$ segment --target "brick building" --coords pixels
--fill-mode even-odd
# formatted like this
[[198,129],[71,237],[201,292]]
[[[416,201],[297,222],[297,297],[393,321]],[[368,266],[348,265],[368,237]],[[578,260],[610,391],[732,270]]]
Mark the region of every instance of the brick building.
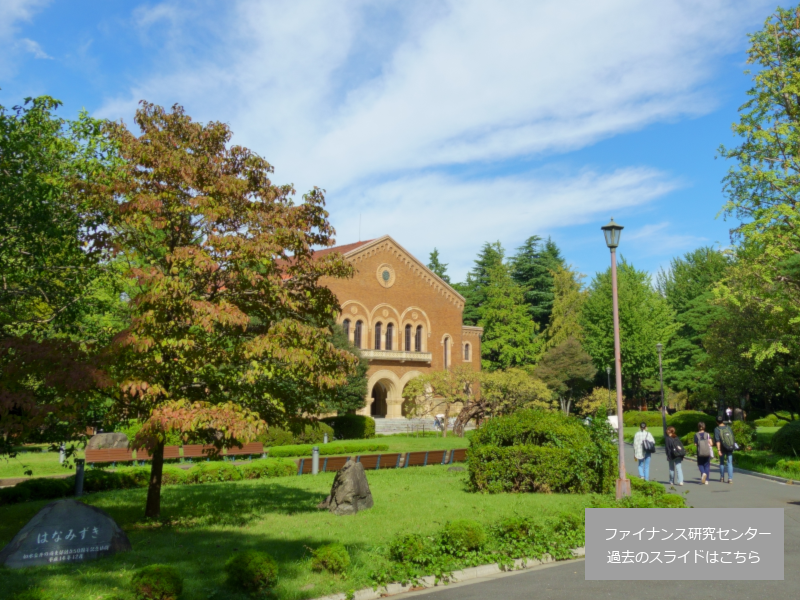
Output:
[[407,382],[420,374],[466,364],[480,371],[480,349],[482,328],[463,326],[462,319],[465,299],[388,235],[377,239],[326,249],[316,254],[338,251],[355,267],[356,273],[352,279],[326,279],[322,282],[336,294],[342,308],[338,321],[347,332],[350,339],[369,361],[367,404],[359,413],[376,417],[399,418],[405,416],[402,393]]

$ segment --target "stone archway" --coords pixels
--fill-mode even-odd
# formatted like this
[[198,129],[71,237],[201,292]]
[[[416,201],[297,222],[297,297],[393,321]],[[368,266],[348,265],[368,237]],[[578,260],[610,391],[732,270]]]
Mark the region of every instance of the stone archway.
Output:
[[366,406],[358,413],[375,417],[401,418],[401,406],[402,401],[400,380],[396,374],[386,369],[381,369],[370,376],[366,401]]
[[379,381],[373,387],[371,395],[370,416],[374,418],[384,418],[387,416],[388,408],[387,399],[388,391],[385,385]]

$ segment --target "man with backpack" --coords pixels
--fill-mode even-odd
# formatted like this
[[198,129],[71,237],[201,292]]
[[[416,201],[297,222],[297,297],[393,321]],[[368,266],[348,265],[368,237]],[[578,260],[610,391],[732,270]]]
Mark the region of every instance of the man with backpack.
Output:
[[725,482],[725,468],[727,464],[727,483],[732,484],[733,476],[733,453],[736,447],[734,434],[730,426],[725,424],[722,416],[717,416],[717,426],[714,431],[714,440],[719,453],[720,467],[720,482]]

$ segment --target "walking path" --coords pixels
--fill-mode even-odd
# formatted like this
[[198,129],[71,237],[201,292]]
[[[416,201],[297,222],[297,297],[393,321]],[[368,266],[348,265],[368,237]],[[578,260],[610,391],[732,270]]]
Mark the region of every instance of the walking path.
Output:
[[[584,581],[584,561],[571,561],[533,571],[494,577],[483,582],[412,593],[406,596],[424,596],[430,600],[482,600],[488,598],[500,598],[506,600],[527,600],[533,598],[545,600],[598,600],[602,598],[629,599],[686,600],[692,598],[707,600],[779,600],[800,598],[800,486],[788,485],[739,473],[735,474],[733,485],[719,483],[719,469],[713,469],[710,485],[699,485],[699,473],[695,463],[687,462],[684,466],[685,485],[675,489],[689,492],[686,496],[688,505],[699,508],[784,508],[785,538],[784,581],[679,581],[669,582],[599,581]],[[662,449],[651,460],[651,479],[668,484],[668,466]],[[631,447],[627,445],[626,466],[632,476],[637,472]]]

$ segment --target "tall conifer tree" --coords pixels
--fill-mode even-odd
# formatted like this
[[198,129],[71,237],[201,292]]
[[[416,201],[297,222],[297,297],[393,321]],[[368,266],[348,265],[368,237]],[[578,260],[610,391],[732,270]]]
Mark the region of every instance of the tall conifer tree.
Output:
[[430,255],[429,262],[427,267],[448,284],[451,283],[449,275],[447,273],[447,264],[440,263],[438,249],[434,248]]
[[513,280],[523,288],[525,301],[528,305],[530,313],[541,329],[548,325],[553,306],[554,296],[554,285],[553,272],[564,267],[564,260],[556,244],[549,238],[545,241],[535,235],[528,238],[511,259],[511,273]]
[[456,284],[454,288],[465,297],[466,303],[463,313],[463,324],[477,326],[480,318],[480,309],[486,301],[486,289],[489,282],[489,270],[503,263],[505,252],[500,242],[498,241],[493,243],[485,243],[476,260],[473,269],[468,273],[466,283]]

